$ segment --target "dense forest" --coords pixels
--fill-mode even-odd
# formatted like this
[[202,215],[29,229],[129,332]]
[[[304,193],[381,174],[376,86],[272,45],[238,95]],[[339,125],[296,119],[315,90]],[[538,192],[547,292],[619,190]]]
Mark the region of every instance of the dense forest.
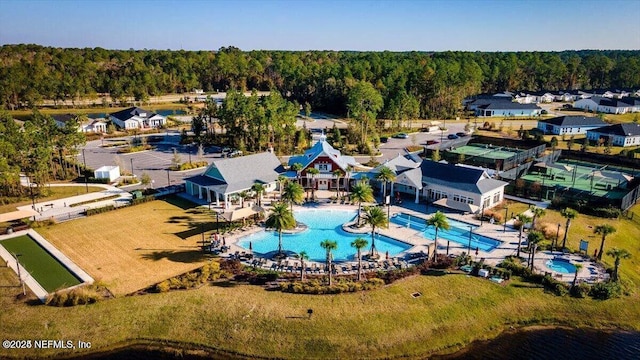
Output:
[[244,52],[234,47],[222,48],[216,51],[107,50],[100,48],[66,49],[27,45],[5,45],[0,48],[0,105],[8,109],[34,106],[44,99],[55,100],[94,99],[101,104],[101,95],[108,94],[119,103],[134,98],[143,102],[151,96],[169,93],[184,93],[198,87],[206,91],[247,90],[277,90],[288,100],[311,104],[312,108],[338,114],[348,114],[348,91],[363,81],[369,83],[382,95],[383,104],[378,116],[397,119],[416,115],[426,118],[455,116],[464,97],[481,92],[512,90],[552,90],[581,88],[640,87],[640,51],[491,52],[418,52],[252,51]]

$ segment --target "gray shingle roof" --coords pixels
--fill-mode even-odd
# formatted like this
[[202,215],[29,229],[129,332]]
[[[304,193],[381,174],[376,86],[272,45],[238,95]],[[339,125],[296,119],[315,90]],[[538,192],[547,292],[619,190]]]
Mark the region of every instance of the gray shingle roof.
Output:
[[[140,107],[131,107],[126,109],[116,112],[109,114],[112,116],[120,120],[125,121],[135,116],[138,116],[142,118],[150,118],[157,115],[157,114],[151,111],[139,108]],[[141,114],[146,114],[143,116],[139,115]]]
[[[246,156],[216,160],[211,163],[203,175],[185,179],[198,183],[202,182],[206,186],[215,186],[217,191],[221,193],[231,193],[248,189],[255,183],[270,183],[276,181],[280,173],[284,170],[278,158],[272,152],[265,152]],[[205,181],[202,177],[209,179]]]
[[606,126],[595,129],[590,131],[605,134],[623,136],[640,136],[640,124],[626,123],[618,124]]
[[399,154],[398,156],[392,159],[386,161],[371,171],[371,173],[378,173],[382,167],[387,167],[393,171],[397,175],[405,170],[412,169],[416,168],[420,166],[420,162],[415,162],[414,160],[410,159],[405,156]]
[[416,168],[405,171],[399,175],[397,175],[395,183],[401,184],[414,187],[422,190],[422,173],[420,168]]
[[479,108],[484,109],[512,110],[536,109],[542,109],[535,104],[522,104],[514,102],[508,101],[491,101],[490,103],[483,105],[479,106]]
[[541,120],[538,122],[551,124],[559,126],[603,126],[607,124],[599,118],[595,117],[573,116],[561,116],[543,120]]
[[457,166],[453,164],[448,164],[429,161],[423,161],[421,165],[422,180],[426,183],[444,186],[475,193],[485,193],[503,186],[508,184],[502,181],[489,178],[483,170]]

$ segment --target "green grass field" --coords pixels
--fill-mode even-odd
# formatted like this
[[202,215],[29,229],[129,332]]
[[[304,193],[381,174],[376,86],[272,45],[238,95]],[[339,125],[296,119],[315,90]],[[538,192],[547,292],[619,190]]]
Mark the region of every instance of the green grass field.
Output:
[[[49,292],[76,285],[82,282],[57,260],[53,257],[28,235],[24,235],[0,241],[0,245],[13,254],[20,254],[19,258],[19,262],[44,289]],[[27,274],[22,274],[23,279]]]

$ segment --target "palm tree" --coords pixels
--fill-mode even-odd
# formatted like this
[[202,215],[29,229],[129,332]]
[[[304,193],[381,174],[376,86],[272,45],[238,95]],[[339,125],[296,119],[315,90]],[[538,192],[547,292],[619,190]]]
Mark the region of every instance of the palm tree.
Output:
[[339,198],[340,196],[340,179],[344,174],[344,172],[340,169],[339,168],[335,170],[332,173],[335,178],[336,176],[336,197]]
[[541,232],[537,231],[532,231],[527,235],[527,240],[531,248],[531,252],[530,256],[531,258],[530,263],[530,267],[533,272],[534,266],[534,259],[538,244],[543,240],[544,240],[544,236]]
[[519,234],[519,239],[517,249],[517,255],[518,259],[520,257],[520,253],[522,237],[522,233],[524,228],[527,223],[531,222],[532,218],[528,216],[523,213],[522,214],[518,214],[516,218],[518,222]]
[[291,170],[296,171],[296,178],[298,182],[299,184],[300,182],[300,173],[303,168],[303,165],[300,163],[294,163],[290,168]]
[[355,240],[351,242],[351,246],[357,249],[358,267],[358,271],[357,280],[361,282],[361,274],[362,276],[361,268],[362,270],[361,261],[362,259],[361,254],[361,250],[367,246],[368,245],[368,241],[366,239],[362,238],[356,238]]
[[304,277],[305,261],[309,259],[309,257],[306,251],[301,251],[299,254],[299,258],[301,262],[301,268],[300,277],[300,281],[304,281]]
[[621,258],[622,259],[627,259],[631,258],[631,253],[625,249],[620,249],[613,247],[615,248],[612,248],[607,251],[607,255],[608,255],[615,258],[614,268],[612,277],[613,281],[618,281],[618,272]]
[[351,165],[350,165],[346,167],[345,172],[346,180],[345,191],[348,192],[350,191],[349,184],[350,176],[354,169]]
[[532,223],[532,229],[535,230],[536,228],[536,223],[539,218],[543,217],[546,213],[545,209],[539,207],[535,207],[532,209],[531,210],[533,214]]
[[334,241],[326,239],[320,243],[321,247],[325,249],[326,251],[326,258],[329,277],[329,286],[333,285],[332,284],[332,256],[331,251],[337,249],[337,243]]
[[278,184],[280,199],[282,202],[282,197],[283,187],[284,185],[287,181],[287,177],[283,175],[279,175],[277,179],[278,183]]
[[269,228],[277,230],[279,239],[277,256],[281,256],[283,254],[282,241],[282,231],[295,228],[296,222],[292,212],[288,208],[286,203],[278,202],[273,205],[273,208],[271,213],[265,221],[265,225]]
[[248,197],[249,199],[249,195],[247,191],[243,191],[238,194],[239,198],[240,196],[241,204],[241,208],[244,208],[244,202]]
[[370,257],[375,257],[377,253],[375,246],[375,231],[376,227],[384,227],[388,226],[388,220],[384,211],[381,207],[373,206],[365,208],[365,212],[364,219],[366,224],[370,225],[372,229],[371,234],[372,242],[371,244]]
[[254,183],[251,188],[254,193],[256,194],[256,198],[258,206],[261,206],[261,201],[262,195],[265,191],[265,186],[259,183]]
[[396,180],[396,176],[394,172],[388,167],[386,166],[382,166],[379,171],[375,178],[377,180],[381,182],[382,184],[382,196],[383,202],[386,195],[386,186],[387,182],[392,182]]
[[435,262],[437,258],[437,247],[438,247],[437,243],[438,233],[440,229],[449,230],[450,226],[447,218],[445,214],[438,210],[436,213],[426,220],[426,226],[433,226],[435,229],[434,246],[435,244],[433,255],[433,261]]
[[281,195],[283,201],[289,203],[292,211],[292,207],[294,203],[297,204],[301,204],[304,199],[304,191],[302,187],[299,183],[295,182],[286,182],[283,193]]
[[598,255],[598,260],[601,260],[602,258],[604,247],[605,240],[606,236],[616,232],[616,228],[609,224],[603,224],[601,225],[597,225],[594,230],[595,235],[596,234],[601,234],[602,238],[600,247]]
[[311,183],[311,197],[313,201],[315,198],[315,176],[319,174],[321,172],[317,169],[312,167],[313,168],[309,168],[306,170],[307,178],[312,180]]
[[563,243],[562,248],[565,249],[566,247],[566,242],[569,229],[571,222],[571,220],[577,217],[578,213],[577,211],[568,207],[561,211],[561,215],[567,219],[566,224],[565,231],[563,239]]
[[366,181],[361,181],[353,186],[351,194],[351,199],[358,202],[358,218],[357,223],[360,224],[361,216],[361,206],[362,202],[370,202],[374,201],[374,199],[370,185]]
[[575,268],[575,272],[574,279],[572,283],[572,287],[574,287],[576,286],[577,278],[579,272],[583,267],[583,265],[581,264],[574,264]]

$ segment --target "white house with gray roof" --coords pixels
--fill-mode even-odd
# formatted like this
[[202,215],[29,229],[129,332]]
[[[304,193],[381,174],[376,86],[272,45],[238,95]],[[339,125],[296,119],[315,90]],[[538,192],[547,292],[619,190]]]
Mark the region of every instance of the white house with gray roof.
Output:
[[609,125],[597,117],[571,116],[562,116],[541,120],[538,121],[537,128],[541,130],[546,134],[563,135],[568,135],[585,134],[589,130],[590,130]]
[[423,186],[423,196],[435,205],[446,207],[459,211],[475,213],[479,210],[492,208],[504,200],[504,187],[509,183],[491,178],[484,170],[425,160],[420,166]]
[[202,175],[185,178],[185,190],[189,194],[220,206],[220,201],[224,202],[225,209],[230,209],[230,197],[245,191],[250,191],[253,185],[258,183],[264,186],[266,193],[276,190],[278,176],[285,170],[277,157],[270,151],[256,154],[240,157],[215,160],[211,163]]
[[165,117],[148,110],[143,109],[136,107],[132,107],[110,114],[109,119],[120,128],[127,130],[128,129],[135,129],[156,128],[164,126],[166,122]]

